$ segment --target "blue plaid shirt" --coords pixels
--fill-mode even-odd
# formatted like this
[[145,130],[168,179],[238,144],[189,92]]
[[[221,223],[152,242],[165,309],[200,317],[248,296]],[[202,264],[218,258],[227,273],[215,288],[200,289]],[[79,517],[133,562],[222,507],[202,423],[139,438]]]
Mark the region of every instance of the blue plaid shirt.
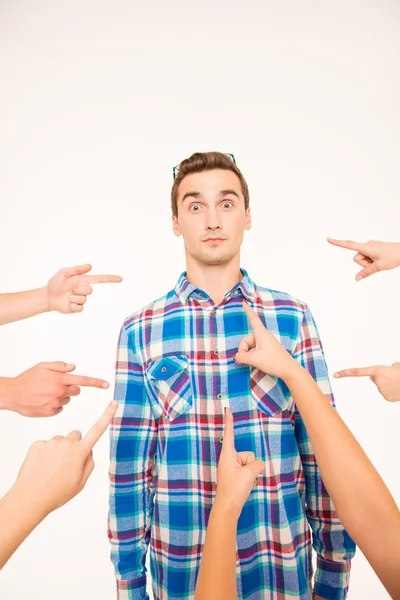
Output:
[[[224,424],[224,407],[229,405],[234,415],[236,451],[251,451],[266,462],[266,470],[244,506],[238,523],[236,572],[238,598],[250,600],[293,598],[311,600],[313,591],[325,599],[346,599],[351,561],[355,547],[339,520],[321,479],[306,430],[288,389],[282,381],[233,360],[240,340],[252,331],[242,307],[243,298],[255,310],[265,325],[312,376],[329,399],[333,403],[323,351],[312,315],[306,305],[286,294],[257,286],[243,269],[243,279],[216,306],[207,294],[190,283],[183,273],[173,290],[127,319],[121,330],[118,349],[115,397],[120,404],[111,428],[111,447],[109,532],[120,600],[147,599],[145,558],[149,545],[152,586],[155,599],[193,598],[209,514],[216,493],[216,475]],[[317,569],[312,583],[312,545],[317,553]]]

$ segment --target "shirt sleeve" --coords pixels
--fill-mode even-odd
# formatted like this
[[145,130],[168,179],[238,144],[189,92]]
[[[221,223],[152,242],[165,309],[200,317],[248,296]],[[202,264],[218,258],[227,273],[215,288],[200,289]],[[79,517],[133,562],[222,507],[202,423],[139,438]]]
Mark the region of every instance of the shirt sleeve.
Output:
[[[295,421],[295,433],[305,476],[306,504],[306,512],[309,524],[312,530],[313,546],[317,554],[317,567],[314,579],[314,593],[329,600],[340,600],[347,598],[350,572],[351,560],[355,552],[355,544],[345,530],[339,520],[332,502],[322,480],[308,435],[300,414],[296,408]],[[335,406],[330,384],[324,355],[317,328],[310,310],[306,309],[293,353],[294,358],[309,372],[333,406]]]
[[117,582],[117,596],[119,600],[140,600],[149,598],[146,592],[146,571],[145,562],[150,536],[150,529],[153,510],[154,486],[154,470],[157,441],[157,427],[148,401],[144,383],[142,367],[132,348],[131,340],[124,326],[120,333],[117,356],[115,398],[120,403],[110,428],[111,443],[110,452],[110,491],[108,529],[108,535],[111,545],[111,559],[114,565]]

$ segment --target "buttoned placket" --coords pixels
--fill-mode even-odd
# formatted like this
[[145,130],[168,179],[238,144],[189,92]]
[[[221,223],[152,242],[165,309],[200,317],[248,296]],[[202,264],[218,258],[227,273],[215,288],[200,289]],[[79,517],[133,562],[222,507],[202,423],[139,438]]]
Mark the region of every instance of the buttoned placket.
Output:
[[[221,304],[215,305],[209,297],[199,290],[196,290],[194,295],[196,300],[203,308],[203,310],[209,312],[210,325],[209,326],[211,347],[210,345],[210,351],[212,362],[213,378],[221,383],[216,393],[216,401],[221,404],[221,409],[217,411],[225,415],[225,408],[229,407],[228,388],[228,368],[225,366],[222,373],[219,359],[222,351],[218,346],[218,339],[224,338],[224,325],[223,312],[226,308],[226,305],[233,296],[239,294],[240,290],[237,288],[225,296]],[[225,419],[223,417],[221,434],[218,438],[218,442],[222,444],[223,440],[224,423]],[[226,360],[226,356],[223,356],[223,360]]]

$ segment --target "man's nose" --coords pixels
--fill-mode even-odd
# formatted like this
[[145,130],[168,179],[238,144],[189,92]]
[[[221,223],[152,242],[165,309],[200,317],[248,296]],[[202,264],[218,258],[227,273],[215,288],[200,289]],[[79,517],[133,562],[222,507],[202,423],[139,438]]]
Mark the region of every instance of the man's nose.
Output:
[[221,219],[217,211],[215,210],[210,210],[208,211],[207,212],[207,217],[205,225],[206,225],[206,229],[210,231],[216,230],[220,230],[221,228]]

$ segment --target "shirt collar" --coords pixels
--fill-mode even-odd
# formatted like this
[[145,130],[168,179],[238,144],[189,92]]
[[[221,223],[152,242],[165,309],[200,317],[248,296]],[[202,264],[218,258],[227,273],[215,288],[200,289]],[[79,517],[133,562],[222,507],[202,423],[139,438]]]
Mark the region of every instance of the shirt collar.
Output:
[[248,273],[245,269],[241,268],[241,273],[242,271],[243,276],[241,280],[234,289],[237,287],[242,291],[244,297],[251,302],[256,302],[256,286],[254,282],[250,277]]
[[[195,287],[186,277],[186,272],[183,272],[180,276],[175,286],[174,290],[180,301],[184,306],[192,294],[196,294],[198,296],[197,300],[201,300],[202,294],[206,295],[203,291]],[[225,296],[227,298],[232,296],[236,290],[240,290],[245,298],[251,302],[256,302],[256,288],[255,284],[250,277],[245,269],[241,268],[241,270],[243,277]]]

